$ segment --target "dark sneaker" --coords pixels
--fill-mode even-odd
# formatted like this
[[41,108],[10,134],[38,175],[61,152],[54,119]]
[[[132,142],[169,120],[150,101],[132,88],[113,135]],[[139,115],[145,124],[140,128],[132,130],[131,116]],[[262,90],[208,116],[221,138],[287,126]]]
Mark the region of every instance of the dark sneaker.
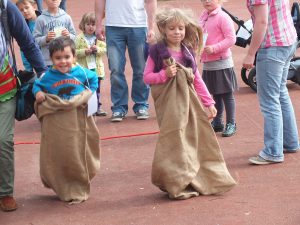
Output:
[[257,156],[251,157],[250,156],[249,161],[251,164],[260,165],[264,165],[278,163],[282,163],[280,162],[266,160],[260,156],[259,155]]
[[108,113],[103,110],[99,108],[95,114],[97,116],[106,116],[107,114]]
[[224,124],[221,123],[217,124],[213,121],[211,123],[212,129],[213,127],[214,132],[223,132],[224,128]]
[[120,112],[113,112],[112,116],[111,117],[111,122],[120,122],[124,119],[125,115],[124,113]]
[[141,109],[136,112],[136,116],[137,120],[145,120],[149,118],[149,114],[147,110],[143,109]]
[[228,123],[227,122],[226,127],[222,134],[223,137],[229,137],[235,134],[236,132],[236,124]]
[[12,196],[7,196],[3,197],[0,197],[0,209],[5,212],[8,212],[16,210],[18,208],[17,204],[15,200]]

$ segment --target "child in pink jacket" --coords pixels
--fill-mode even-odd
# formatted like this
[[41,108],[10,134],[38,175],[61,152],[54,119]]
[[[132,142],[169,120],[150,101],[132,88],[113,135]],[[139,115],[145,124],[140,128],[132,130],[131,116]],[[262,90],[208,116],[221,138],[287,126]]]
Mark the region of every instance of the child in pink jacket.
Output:
[[[200,25],[203,30],[204,44],[203,52],[201,56],[201,61],[203,64],[203,70],[202,77],[209,91],[213,96],[216,103],[215,106],[217,110],[217,115],[212,122],[212,126],[215,132],[222,132],[222,137],[229,137],[235,134],[236,130],[235,111],[235,101],[233,92],[238,89],[236,77],[233,66],[234,66],[231,54],[230,47],[234,45],[236,40],[234,25],[231,19],[221,8],[222,0],[201,0],[202,4],[205,9],[200,18]],[[223,111],[225,105],[226,117],[226,126],[224,126],[223,119]]]

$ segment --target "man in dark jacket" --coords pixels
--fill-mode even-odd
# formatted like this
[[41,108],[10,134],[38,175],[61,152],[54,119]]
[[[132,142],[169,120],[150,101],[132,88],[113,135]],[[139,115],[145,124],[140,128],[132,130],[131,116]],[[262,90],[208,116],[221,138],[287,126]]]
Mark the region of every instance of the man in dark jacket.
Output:
[[[17,205],[15,199],[13,198],[14,182],[14,144],[13,140],[15,120],[16,96],[17,88],[16,86],[17,82],[10,65],[11,59],[10,61],[8,52],[9,46],[4,34],[5,26],[1,18],[0,31],[0,122],[1,126],[0,133],[0,209],[4,211],[12,211],[17,209]],[[12,2],[5,0],[0,0],[3,4],[7,11],[7,16],[8,20],[7,23],[10,34],[15,39],[28,60],[35,70],[35,72],[39,75],[46,70],[45,64],[42,60],[43,58],[39,49],[35,43],[28,27],[23,17],[16,6]],[[0,12],[2,16],[3,11],[1,6]]]

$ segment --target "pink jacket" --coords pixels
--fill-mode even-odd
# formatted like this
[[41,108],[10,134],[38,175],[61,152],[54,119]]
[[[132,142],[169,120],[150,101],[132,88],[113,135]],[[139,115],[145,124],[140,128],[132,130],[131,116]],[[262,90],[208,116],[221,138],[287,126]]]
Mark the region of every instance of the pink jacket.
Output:
[[210,45],[213,46],[214,54],[207,54],[203,52],[201,56],[201,61],[205,63],[206,62],[214,61],[218,60],[225,59],[231,56],[231,52],[230,48],[235,44],[236,38],[235,30],[233,22],[231,18],[219,7],[212,11],[209,15],[207,10],[204,11],[200,17],[200,26],[203,30],[203,33],[209,33],[206,42],[206,46]]

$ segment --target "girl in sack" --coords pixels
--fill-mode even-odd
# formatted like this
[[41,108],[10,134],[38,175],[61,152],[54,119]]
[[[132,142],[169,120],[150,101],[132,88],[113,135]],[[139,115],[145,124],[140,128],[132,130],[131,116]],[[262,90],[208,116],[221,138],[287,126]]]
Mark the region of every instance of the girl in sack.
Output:
[[[231,189],[236,183],[228,171],[225,163],[217,140],[213,130],[208,119],[215,117],[217,112],[214,106],[214,101],[208,91],[198,71],[195,58],[195,53],[192,49],[200,50],[202,41],[202,32],[190,10],[176,9],[165,9],[158,13],[156,17],[156,21],[161,37],[157,44],[151,46],[144,73],[144,82],[151,85],[151,91],[154,101],[158,124],[160,129],[160,133],[156,146],[152,167],[152,183],[167,193],[171,199],[185,199],[196,196],[200,194],[206,195],[222,193]],[[208,108],[208,116],[203,107],[203,106]]]
[[64,37],[60,37],[50,42],[49,50],[53,65],[40,79],[35,81],[33,88],[33,93],[36,98],[35,110],[37,116],[41,123],[40,168],[40,174],[43,184],[47,187],[53,189],[61,200],[73,203],[78,203],[88,199],[90,188],[90,183],[100,166],[99,133],[93,117],[87,115],[87,103],[93,92],[97,91],[98,79],[96,73],[82,67],[75,63],[75,44],[70,38]]

